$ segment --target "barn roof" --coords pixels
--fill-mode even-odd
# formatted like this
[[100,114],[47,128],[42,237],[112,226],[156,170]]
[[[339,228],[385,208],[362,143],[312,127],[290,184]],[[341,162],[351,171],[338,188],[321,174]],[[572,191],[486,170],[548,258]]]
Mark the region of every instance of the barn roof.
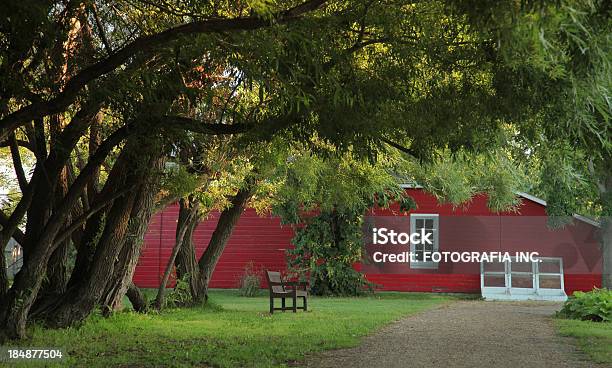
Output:
[[[534,196],[527,193],[521,192],[516,192],[517,195],[521,197],[529,200],[544,206],[547,206],[547,202],[544,200],[540,198]],[[591,218],[578,214],[574,214],[573,217],[578,220],[589,224],[593,226],[600,227],[600,223],[597,221]]]
[[[531,201],[541,205],[545,207],[547,206],[547,202],[542,199],[527,193],[518,191],[514,193],[523,198]],[[586,223],[596,227],[600,227],[600,223],[594,219],[578,214],[574,214],[573,217],[578,220]],[[423,187],[419,185],[411,184],[400,184],[400,188],[411,189],[423,189]]]

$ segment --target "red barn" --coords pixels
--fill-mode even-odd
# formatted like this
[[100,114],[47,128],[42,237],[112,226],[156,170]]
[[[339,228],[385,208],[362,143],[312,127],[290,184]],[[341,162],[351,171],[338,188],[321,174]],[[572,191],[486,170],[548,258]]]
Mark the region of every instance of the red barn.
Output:
[[[592,220],[578,215],[574,216],[573,224],[555,230],[547,228],[546,202],[529,195],[519,192],[522,202],[517,212],[493,213],[488,209],[486,196],[476,196],[467,204],[458,208],[438,202],[435,197],[418,188],[406,188],[419,207],[407,214],[400,214],[399,205],[387,209],[372,209],[365,219],[368,229],[381,226],[413,232],[422,230],[435,233],[433,244],[429,251],[466,253],[477,252],[537,252],[537,261],[513,262],[498,260],[475,262],[465,262],[448,259],[435,262],[395,262],[377,263],[372,260],[372,254],[381,250],[389,254],[400,253],[408,248],[375,245],[366,239],[369,260],[357,266],[379,289],[401,291],[482,293],[488,299],[532,299],[563,300],[576,290],[590,290],[601,285],[602,256],[597,236],[598,224]],[[249,208],[241,216],[213,274],[210,288],[237,288],[240,276],[251,261],[257,269],[285,270],[285,250],[291,247],[293,232],[290,226],[282,226],[279,218],[271,216],[259,217],[254,210]],[[154,216],[145,238],[145,243],[133,280],[137,286],[148,288],[158,287],[174,243],[178,206],[172,205]],[[216,225],[219,213],[214,213],[197,227],[194,236],[198,257],[202,254]],[[417,254],[424,251],[413,246],[409,250]]]

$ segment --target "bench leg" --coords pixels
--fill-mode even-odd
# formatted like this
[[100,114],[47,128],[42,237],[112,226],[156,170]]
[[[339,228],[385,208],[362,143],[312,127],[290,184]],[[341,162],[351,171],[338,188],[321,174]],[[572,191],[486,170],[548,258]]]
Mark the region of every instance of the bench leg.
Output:
[[294,294],[292,298],[293,300],[293,313],[296,313],[297,311],[297,298],[295,294]]
[[270,314],[273,314],[274,310],[274,299],[271,295],[270,297]]
[[303,304],[304,310],[306,313],[307,309],[307,297],[303,297]]
[[284,313],[286,306],[285,299],[283,296],[282,301],[282,310]]

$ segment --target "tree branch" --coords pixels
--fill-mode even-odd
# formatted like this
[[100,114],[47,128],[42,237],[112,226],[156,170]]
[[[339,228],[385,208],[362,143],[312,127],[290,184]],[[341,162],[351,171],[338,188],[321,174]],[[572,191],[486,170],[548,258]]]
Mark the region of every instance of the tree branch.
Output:
[[398,149],[398,150],[411,156],[415,158],[417,158],[417,156],[415,152],[411,149],[401,145],[386,138],[382,137],[381,136],[381,141],[389,145],[394,148]]
[[[25,240],[25,236],[23,232],[18,228],[16,228],[13,233],[12,236],[20,245],[23,245]],[[4,228],[8,225],[9,221],[9,217],[2,211],[0,211],[0,225]]]
[[[27,212],[31,204],[35,187],[37,180],[37,175],[36,170],[41,170],[42,165],[38,165],[32,177],[26,188],[22,193],[22,197],[9,217],[2,224],[2,230],[0,233],[0,248],[4,249],[10,238],[20,231],[17,227]],[[20,244],[27,252],[25,241],[25,237]]]
[[269,26],[274,23],[281,24],[298,20],[302,14],[315,10],[324,4],[327,0],[309,0],[293,8],[278,13],[269,19],[262,18],[254,16],[230,19],[209,19],[185,24],[151,35],[139,37],[116,52],[104,59],[84,69],[72,77],[66,84],[64,89],[55,97],[45,102],[35,102],[16,111],[6,116],[0,120],[0,141],[5,138],[18,127],[32,120],[41,118],[48,115],[61,112],[72,103],[84,86],[93,80],[114,70],[136,54],[149,51],[153,48],[175,40],[185,35],[220,33],[254,30]]
[[238,123],[234,124],[217,124],[205,123],[199,120],[178,116],[166,116],[162,118],[163,123],[162,128],[180,129],[204,134],[214,135],[237,134],[246,132],[253,128],[256,125]]
[[[29,150],[34,153],[34,150],[32,146],[28,141],[20,139],[15,139],[16,142],[18,146],[25,148]],[[0,143],[0,147],[10,147],[11,143],[11,139],[7,139]]]
[[134,187],[130,187],[124,189],[105,199],[100,201],[94,206],[77,218],[61,233],[57,235],[54,241],[55,244],[59,244],[65,240],[87,220],[96,213],[101,210],[115,200],[122,196],[126,193],[134,189]]
[[18,143],[16,139],[15,134],[12,134],[9,138],[10,144],[10,148],[14,169],[18,182],[20,189],[23,194],[28,184],[26,176],[23,167],[20,155]]
[[62,202],[53,213],[39,238],[42,239],[52,237],[49,241],[54,240],[65,217],[72,209],[76,201],[80,198],[81,194],[88,182],[90,178],[115,147],[124,139],[128,136],[129,132],[128,126],[126,125],[114,132],[101,143],[97,150],[89,159],[89,160],[70,187]]
[[94,1],[91,5],[91,10],[96,26],[98,35],[100,38],[109,56],[113,53],[112,47],[111,47],[105,32],[101,21],[98,15],[97,8]]

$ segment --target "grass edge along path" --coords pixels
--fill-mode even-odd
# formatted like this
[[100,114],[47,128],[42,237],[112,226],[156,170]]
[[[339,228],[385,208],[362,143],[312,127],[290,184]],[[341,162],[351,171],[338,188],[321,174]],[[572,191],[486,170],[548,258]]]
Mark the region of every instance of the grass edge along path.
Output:
[[268,294],[252,298],[240,297],[236,290],[212,290],[211,303],[203,307],[165,310],[162,314],[149,314],[143,315],[131,312],[117,313],[109,318],[93,316],[80,327],[61,330],[49,330],[36,326],[29,329],[30,338],[16,344],[23,347],[45,347],[62,348],[69,357],[57,366],[84,367],[111,367],[115,366],[148,367],[166,366],[171,367],[207,366],[220,367],[280,367],[293,365],[301,361],[309,354],[325,350],[351,347],[359,344],[360,338],[387,324],[406,316],[439,306],[466,297],[439,294],[382,292],[362,297],[310,297],[309,302],[309,312],[268,314]]
[[612,364],[612,322],[597,322],[576,320],[572,319],[554,318],[554,323],[558,333],[562,336],[575,338],[578,348],[585,352],[590,359],[597,363],[607,363]]

